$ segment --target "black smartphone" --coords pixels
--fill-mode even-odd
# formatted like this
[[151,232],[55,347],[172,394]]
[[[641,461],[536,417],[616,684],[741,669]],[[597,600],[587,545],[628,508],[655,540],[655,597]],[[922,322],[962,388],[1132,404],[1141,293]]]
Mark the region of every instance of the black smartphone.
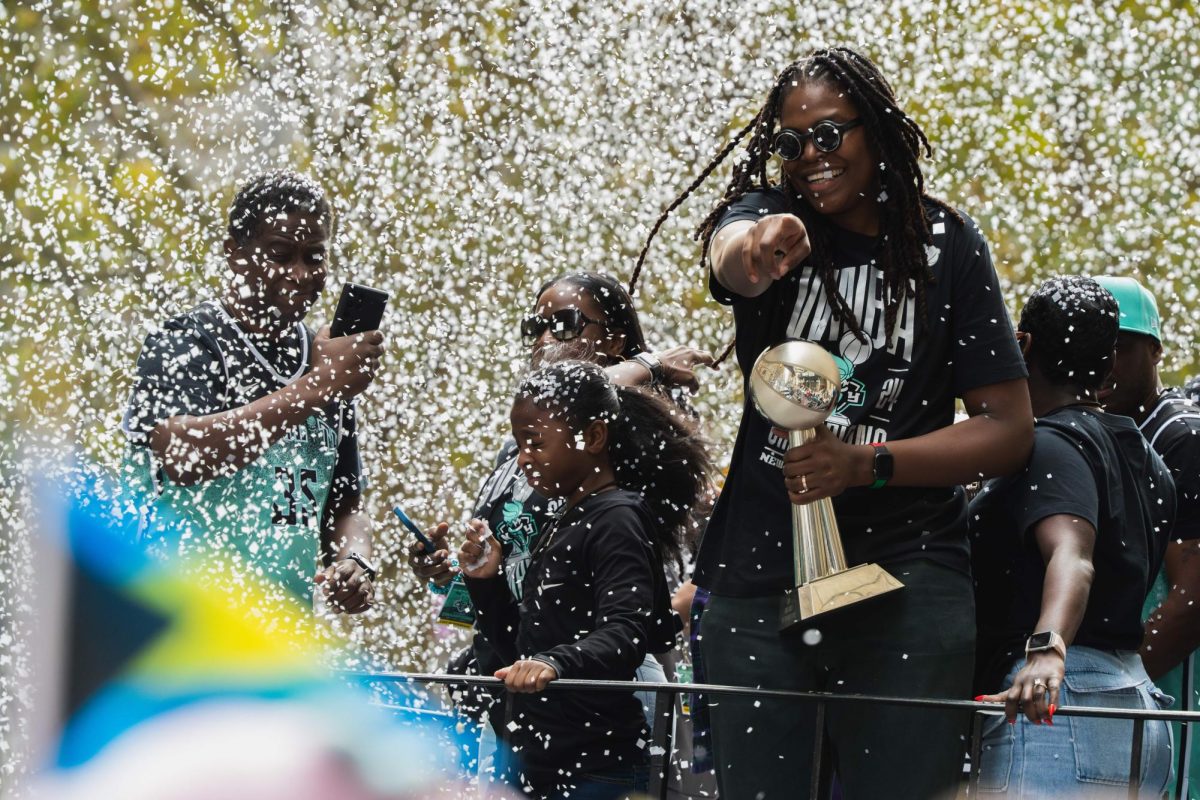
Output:
[[330,337],[336,337],[355,334],[379,329],[389,295],[384,291],[348,282],[343,287],[331,326]]

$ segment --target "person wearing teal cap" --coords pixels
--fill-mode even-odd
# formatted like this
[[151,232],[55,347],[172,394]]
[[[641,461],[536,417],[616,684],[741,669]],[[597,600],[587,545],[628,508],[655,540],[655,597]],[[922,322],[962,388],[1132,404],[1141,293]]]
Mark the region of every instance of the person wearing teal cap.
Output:
[[[1095,279],[1116,297],[1119,307],[1119,332],[1112,371],[1098,395],[1106,410],[1133,418],[1150,444],[1170,468],[1177,490],[1177,517],[1170,534],[1163,569],[1152,588],[1144,608],[1145,634],[1141,654],[1147,672],[1166,693],[1179,695],[1185,662],[1200,645],[1200,603],[1193,602],[1200,593],[1200,408],[1187,399],[1179,389],[1164,387],[1158,370],[1163,356],[1160,316],[1154,296],[1140,282],[1128,277],[1102,276]],[[1191,735],[1192,766],[1186,797],[1200,799],[1200,738]],[[1196,696],[1183,709],[1197,708]]]

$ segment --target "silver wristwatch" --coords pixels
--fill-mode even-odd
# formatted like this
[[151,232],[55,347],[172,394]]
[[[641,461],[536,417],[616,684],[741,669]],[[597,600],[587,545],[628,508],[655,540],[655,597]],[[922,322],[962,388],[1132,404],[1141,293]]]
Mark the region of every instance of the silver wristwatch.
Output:
[[356,563],[362,568],[369,579],[373,581],[377,578],[377,571],[373,565],[363,556],[355,552],[351,552],[341,560],[350,560]]

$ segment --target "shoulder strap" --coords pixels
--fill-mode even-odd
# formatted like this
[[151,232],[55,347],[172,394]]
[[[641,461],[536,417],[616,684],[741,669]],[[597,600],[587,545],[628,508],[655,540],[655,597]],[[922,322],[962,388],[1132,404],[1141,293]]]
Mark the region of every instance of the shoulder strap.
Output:
[[1185,398],[1172,396],[1168,396],[1161,399],[1159,403],[1139,428],[1153,449],[1158,438],[1170,423],[1185,419],[1200,419],[1200,408]]

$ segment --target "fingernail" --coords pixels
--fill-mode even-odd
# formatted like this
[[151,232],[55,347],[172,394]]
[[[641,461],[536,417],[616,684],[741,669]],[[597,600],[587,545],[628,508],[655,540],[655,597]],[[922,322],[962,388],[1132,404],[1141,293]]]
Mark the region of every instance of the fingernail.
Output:
[[977,702],[982,702],[984,697],[984,695],[979,695],[974,697],[974,701]]

